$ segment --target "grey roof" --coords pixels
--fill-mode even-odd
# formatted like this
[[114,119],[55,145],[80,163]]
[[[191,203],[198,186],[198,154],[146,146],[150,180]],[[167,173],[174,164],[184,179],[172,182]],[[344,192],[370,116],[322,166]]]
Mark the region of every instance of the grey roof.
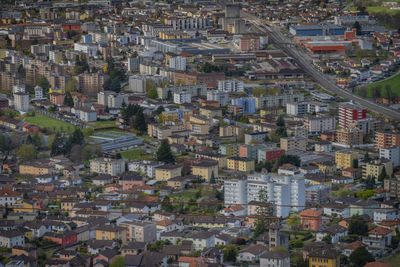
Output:
[[290,254],[288,252],[280,251],[268,251],[264,253],[259,257],[263,258],[272,259],[282,259],[290,257]]

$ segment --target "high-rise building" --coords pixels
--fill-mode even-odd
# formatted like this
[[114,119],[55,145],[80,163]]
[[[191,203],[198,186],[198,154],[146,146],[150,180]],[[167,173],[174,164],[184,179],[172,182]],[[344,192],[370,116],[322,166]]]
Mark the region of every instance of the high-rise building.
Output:
[[376,132],[375,135],[376,144],[377,148],[383,148],[395,146],[400,146],[400,132],[398,131],[387,131],[383,132]]
[[16,110],[20,111],[24,111],[24,112],[29,110],[29,100],[30,102],[29,94],[20,92],[16,92],[18,93],[14,93],[14,106]]
[[287,217],[290,211],[298,211],[302,210],[305,203],[305,184],[303,175],[288,176],[283,175],[259,174],[249,175],[247,179],[238,179],[226,180],[224,183],[225,204],[246,204],[253,201],[259,202],[261,201],[265,202],[266,201],[276,205],[275,210],[277,217]]
[[366,109],[364,109],[350,102],[351,103],[340,104],[339,107],[339,126],[343,128],[347,128],[349,125],[355,121],[361,120],[366,118]]
[[83,73],[77,76],[78,80],[78,87],[81,92],[89,96],[96,96],[97,93],[104,90],[103,89],[104,79],[104,75],[100,73]]
[[186,71],[186,57],[178,56],[176,57],[171,57],[169,60],[169,67],[172,69],[180,70],[182,71]]

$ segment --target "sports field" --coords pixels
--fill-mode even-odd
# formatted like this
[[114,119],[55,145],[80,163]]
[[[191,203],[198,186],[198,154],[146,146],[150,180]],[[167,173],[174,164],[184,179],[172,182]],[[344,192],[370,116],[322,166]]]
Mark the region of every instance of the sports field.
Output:
[[35,116],[29,116],[24,119],[24,121],[38,126],[42,129],[46,128],[53,131],[59,132],[72,131],[75,127],[75,126],[66,122],[51,118],[51,117],[36,114]]

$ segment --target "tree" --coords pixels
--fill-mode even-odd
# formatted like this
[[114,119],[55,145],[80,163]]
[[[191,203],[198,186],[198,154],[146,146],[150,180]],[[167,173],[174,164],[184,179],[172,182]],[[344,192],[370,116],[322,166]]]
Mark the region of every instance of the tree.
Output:
[[282,115],[278,117],[276,124],[278,127],[285,127],[285,121],[283,116]]
[[37,158],[37,151],[35,146],[32,144],[24,144],[18,149],[17,156],[23,161],[30,161]]
[[377,193],[376,191],[372,190],[368,189],[370,190],[359,190],[356,195],[358,196],[356,197],[363,199],[363,200],[367,200],[369,198],[373,196]]
[[369,154],[367,151],[364,156],[364,160],[362,161],[367,162],[369,162],[371,160],[369,156]]
[[78,163],[82,161],[83,155],[83,150],[82,146],[78,144],[74,144],[71,149],[70,152],[70,157],[69,157],[72,162],[76,162]]
[[156,108],[155,114],[159,115],[160,114],[165,110],[164,107],[160,105],[157,109]]
[[148,93],[148,97],[152,99],[156,99],[158,98],[158,94],[156,89],[154,88],[153,88],[149,90]]
[[174,163],[175,161],[175,159],[173,155],[171,150],[170,145],[167,139],[165,139],[161,141],[161,144],[157,152],[157,160],[160,161],[167,163]]
[[279,161],[280,165],[286,164],[288,163],[294,165],[298,167],[300,166],[301,162],[300,158],[296,155],[289,155],[283,154],[285,155],[281,155]]
[[367,234],[368,232],[368,225],[367,223],[362,217],[358,215],[354,215],[350,220],[349,227],[349,234],[359,235],[363,236]]
[[236,262],[237,254],[237,246],[232,244],[228,245],[227,245],[224,250],[224,261],[227,262]]
[[72,134],[69,139],[70,143],[73,144],[83,145],[85,140],[84,141],[84,136],[80,128],[76,128]]
[[333,237],[329,234],[327,235],[325,235],[322,239],[322,241],[328,244],[331,244],[332,238]]
[[300,216],[299,216],[296,214],[291,214],[287,221],[287,226],[294,232],[295,238],[296,240],[297,236],[297,231],[301,229],[301,221]]
[[356,29],[357,35],[359,35],[360,37],[361,33],[361,26],[359,22],[357,20],[353,25],[353,27],[351,28]]
[[43,92],[48,93],[49,90],[51,86],[49,82],[45,76],[42,76],[37,83],[37,85],[41,87],[43,90]]
[[65,95],[63,104],[66,106],[72,107],[74,106],[74,102],[72,97],[69,91],[67,91]]
[[258,97],[266,95],[266,91],[265,88],[259,87],[255,87],[252,91],[252,93],[254,97]]
[[51,156],[64,155],[68,154],[70,151],[70,143],[69,143],[67,138],[63,136],[62,136],[58,133],[57,133],[55,138],[51,145]]
[[374,189],[375,185],[375,178],[371,176],[369,176],[366,178],[365,185],[366,190],[369,190]]
[[123,256],[117,256],[111,264],[110,267],[124,267],[125,265],[125,261]]
[[209,183],[211,184],[215,184],[216,182],[215,178],[214,171],[212,171]]
[[40,148],[42,145],[42,141],[38,133],[35,133],[32,137],[32,143],[36,148]]
[[352,163],[352,167],[354,168],[358,168],[358,159],[353,159]]
[[274,207],[268,202],[268,198],[267,191],[265,190],[260,190],[259,193],[259,198],[260,202],[256,209],[256,226],[254,232],[254,238],[258,238],[257,237],[265,232],[272,221],[271,217],[273,217],[275,213]]
[[78,87],[78,81],[73,77],[70,79],[69,79],[65,86],[65,91],[68,92],[73,92],[77,91]]
[[385,166],[383,166],[383,168],[381,172],[378,177],[378,181],[383,182],[384,179],[387,178],[387,175]]
[[139,131],[139,132],[144,133],[147,131],[147,126],[144,115],[142,108],[139,108],[139,109],[136,114],[134,124],[134,128]]
[[362,246],[357,248],[350,254],[349,261],[350,261],[350,265],[355,267],[362,266],[369,262],[373,262],[375,260],[373,256],[369,253],[365,247]]

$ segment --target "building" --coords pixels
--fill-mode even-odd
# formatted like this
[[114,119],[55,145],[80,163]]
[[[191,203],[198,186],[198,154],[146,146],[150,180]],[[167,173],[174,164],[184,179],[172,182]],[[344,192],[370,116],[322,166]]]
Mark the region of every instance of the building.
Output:
[[139,138],[134,134],[125,132],[111,131],[105,132],[99,132],[94,134],[89,137],[93,139],[96,144],[101,145],[103,151],[109,152],[118,151],[122,149],[126,150],[135,148],[135,146],[143,144],[143,138]]
[[104,174],[108,174],[112,176],[117,176],[125,172],[125,161],[122,159],[101,158],[100,158],[90,160],[90,172],[93,173]]
[[191,103],[191,99],[192,95],[189,93],[185,92],[181,92],[179,93],[174,93],[173,95],[174,103],[179,104],[187,103]]
[[346,28],[342,26],[332,24],[320,25],[314,24],[312,25],[292,25],[289,27],[289,31],[292,35],[307,36],[313,36],[332,35],[344,35]]
[[196,176],[200,176],[203,179],[209,182],[212,177],[214,178],[214,179],[218,177],[218,161],[212,160],[207,160],[209,159],[205,160],[202,160],[198,162],[195,162],[192,166],[192,174]]
[[23,233],[17,230],[0,230],[0,247],[7,248],[12,248],[16,246],[24,246],[25,244],[25,237]]
[[251,144],[255,142],[256,143],[264,143],[265,139],[268,135],[268,132],[253,132],[251,133],[246,133],[244,134],[245,138],[245,144],[247,145]]
[[269,161],[275,159],[279,159],[281,155],[283,155],[285,154],[285,150],[284,149],[274,148],[261,148],[257,149],[257,158],[258,162],[263,161]]
[[362,178],[367,179],[365,178],[372,177],[378,179],[380,175],[383,171],[384,168],[387,176],[387,177],[391,177],[393,173],[393,164],[390,160],[386,159],[377,159],[379,160],[374,160],[363,165],[362,166]]
[[286,151],[291,150],[293,150],[306,151],[307,143],[307,139],[302,137],[282,137],[280,140],[280,148]]
[[322,216],[323,212],[320,210],[311,209],[302,210],[299,214],[301,221],[302,229],[309,230],[317,231],[322,225]]
[[16,92],[18,93],[14,93],[14,106],[16,110],[24,112],[29,111],[30,107],[29,105],[30,99],[29,95],[28,93]]
[[306,196],[305,195],[307,205],[315,205],[322,204],[327,202],[330,195],[331,190],[331,186],[327,184],[316,184],[306,188],[305,192]]
[[246,172],[251,172],[255,170],[255,161],[247,158],[235,157],[231,157],[227,159],[227,168],[232,170]]
[[95,228],[95,236],[96,240],[121,240],[122,244],[126,244],[127,238],[127,232],[126,228],[120,226],[112,225],[103,225]]
[[87,122],[93,122],[97,121],[97,111],[88,108],[82,107],[84,108],[75,109],[75,114],[76,118],[77,118],[82,121]]
[[227,125],[229,126],[220,126],[219,129],[219,136],[222,137],[228,137],[235,136],[239,137],[243,132],[244,131],[242,127],[231,125]]
[[191,85],[187,85],[177,86],[179,85],[164,87],[159,87],[157,88],[158,98],[162,99],[163,100],[167,99],[170,94],[171,98],[175,93],[187,93],[191,95],[191,97],[195,97],[206,96],[207,94],[206,85],[204,84],[195,84]]
[[261,96],[256,98],[256,109],[260,109],[278,107],[285,107],[287,103],[291,103],[295,102],[295,103],[304,101],[304,94],[302,93],[296,93],[293,91],[286,91],[286,92],[276,95],[267,95]]
[[103,91],[104,78],[104,74],[100,73],[84,73],[80,74],[77,76],[78,86],[78,90],[84,94],[92,97],[96,96],[98,92]]
[[345,169],[350,167],[354,167],[355,161],[358,161],[359,157],[359,155],[357,152],[349,150],[345,150],[347,151],[339,151],[335,152],[335,159],[336,167],[339,169]]
[[384,189],[388,191],[391,198],[395,198],[399,199],[400,197],[400,179],[398,176],[397,178],[385,179],[384,182]]
[[243,92],[244,90],[244,85],[243,81],[237,80],[219,80],[218,83],[218,91],[229,92],[227,93],[234,92]]
[[385,148],[395,146],[400,146],[400,132],[398,131],[389,131],[383,132],[379,131],[375,133],[375,137],[376,143],[377,148]]
[[167,181],[172,178],[177,177],[182,175],[182,166],[178,165],[168,164],[160,166],[159,166],[155,168],[155,179],[158,181]]
[[340,239],[348,235],[348,229],[340,225],[331,225],[329,226],[324,226],[319,229],[316,234],[316,240],[319,241],[323,241],[324,238],[328,236],[332,239],[330,241],[333,245],[333,243],[337,243],[341,240]]
[[186,71],[186,57],[180,56],[176,56],[178,57],[171,57],[169,60],[169,67],[172,69],[174,69],[182,71]]
[[[247,204],[253,201],[260,202],[258,201],[268,202],[277,205],[274,209],[274,213],[279,217],[288,217],[290,210],[297,211],[302,210],[305,205],[305,187],[303,175],[286,176],[288,175],[255,174],[254,174],[255,175],[249,175],[247,179],[232,179],[224,181],[224,194],[225,204]],[[250,207],[247,215],[255,215],[255,211],[250,211]],[[266,191],[265,195],[261,194]]]
[[288,252],[280,251],[269,251],[262,254],[259,259],[260,263],[260,266],[265,266],[284,267],[289,267],[290,265],[290,255]]
[[311,102],[299,102],[297,103],[287,103],[286,106],[286,113],[289,115],[295,115],[293,116],[302,115],[316,113],[329,111],[329,106],[327,103]]
[[54,92],[50,94],[50,101],[52,104],[60,106],[64,104],[64,101],[65,95],[60,93]]
[[323,262],[323,266],[332,267],[340,267],[340,255],[341,253],[333,249],[329,248],[318,248],[311,250],[308,254],[309,267],[318,266],[320,266]]
[[393,167],[397,167],[400,166],[400,146],[391,146],[393,147],[379,148],[379,157],[385,159],[389,160],[393,163]]
[[350,102],[350,103],[339,104],[339,126],[343,128],[348,128],[350,124],[356,121],[366,119],[366,109],[361,108]]
[[229,98],[229,94],[226,92],[215,90],[208,90],[207,93],[207,101],[217,101],[220,107],[226,106],[228,104]]
[[242,108],[244,113],[255,113],[256,110],[255,101],[256,103],[255,98],[251,97],[243,97],[239,98],[236,98],[231,100],[231,105],[240,107]]
[[143,242],[148,243],[156,241],[157,237],[156,234],[156,223],[152,222],[134,220],[132,221],[124,221],[118,225],[126,229],[126,240],[129,242],[134,241],[139,242]]
[[239,49],[242,51],[256,51],[260,49],[260,37],[251,35],[247,35],[249,36],[242,36],[239,40]]
[[303,127],[307,129],[308,133],[311,135],[317,135],[323,132],[328,131],[334,130],[336,126],[336,122],[334,117],[332,116],[307,116],[303,121]]
[[140,172],[144,173],[147,177],[151,178],[155,178],[156,168],[165,164],[166,163],[156,161],[152,161],[144,160],[142,161],[130,161],[128,164],[128,170],[134,172]]
[[41,175],[52,174],[54,169],[50,166],[49,161],[43,160],[37,160],[33,162],[27,162],[19,164],[19,173],[21,174],[25,174],[37,176]]
[[362,131],[356,128],[342,128],[344,129],[337,130],[335,134],[335,142],[339,144],[342,144],[348,146],[358,145],[363,144],[363,136],[364,136]]

